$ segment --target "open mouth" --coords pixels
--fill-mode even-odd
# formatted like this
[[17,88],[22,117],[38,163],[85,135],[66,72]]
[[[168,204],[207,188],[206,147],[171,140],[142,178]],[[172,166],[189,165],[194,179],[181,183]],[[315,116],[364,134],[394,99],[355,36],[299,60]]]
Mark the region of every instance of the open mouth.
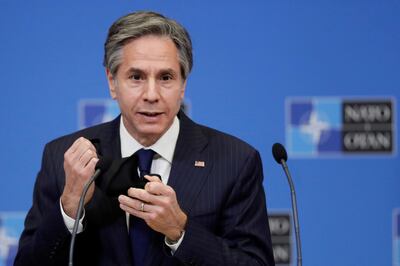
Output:
[[140,114],[147,117],[155,117],[163,113],[159,112],[139,112],[139,114]]

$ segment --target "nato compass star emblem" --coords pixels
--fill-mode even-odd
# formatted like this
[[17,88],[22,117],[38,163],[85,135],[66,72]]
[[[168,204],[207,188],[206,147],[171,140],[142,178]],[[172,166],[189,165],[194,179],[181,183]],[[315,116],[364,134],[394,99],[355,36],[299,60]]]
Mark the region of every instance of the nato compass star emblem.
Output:
[[310,116],[310,118],[307,124],[301,125],[300,130],[302,133],[310,135],[312,142],[315,144],[319,143],[323,131],[325,131],[330,128],[329,127],[329,123],[326,122],[322,120],[319,120],[318,113],[316,112],[312,112]]
[[341,103],[335,98],[318,99],[314,98],[308,99],[298,98],[288,100],[286,113],[287,117],[286,134],[288,151],[292,156],[303,157],[311,157],[320,155],[336,153],[341,150],[341,127],[342,123],[341,110]]

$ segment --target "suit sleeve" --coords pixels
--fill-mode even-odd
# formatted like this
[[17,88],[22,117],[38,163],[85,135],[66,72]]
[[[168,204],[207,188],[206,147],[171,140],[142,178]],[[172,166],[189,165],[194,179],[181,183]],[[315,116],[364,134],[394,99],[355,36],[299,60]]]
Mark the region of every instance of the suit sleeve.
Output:
[[246,159],[244,163],[241,171],[238,175],[237,181],[225,204],[225,208],[221,210],[221,218],[220,223],[221,233],[216,234],[208,230],[200,224],[188,218],[185,232],[185,236],[180,246],[174,255],[185,264],[196,265],[266,265],[271,266],[275,265],[273,258],[265,199],[262,181],[263,181],[263,174],[261,161],[259,153],[254,150]]
[[29,211],[25,220],[25,227],[20,239],[18,252],[14,264],[15,266],[40,265],[66,265],[69,240],[70,234],[64,223],[61,213],[59,202],[62,187],[58,183],[61,179],[58,175],[53,162],[55,153],[50,152],[49,145],[46,145],[43,155],[41,169],[38,174],[34,188],[32,208]]

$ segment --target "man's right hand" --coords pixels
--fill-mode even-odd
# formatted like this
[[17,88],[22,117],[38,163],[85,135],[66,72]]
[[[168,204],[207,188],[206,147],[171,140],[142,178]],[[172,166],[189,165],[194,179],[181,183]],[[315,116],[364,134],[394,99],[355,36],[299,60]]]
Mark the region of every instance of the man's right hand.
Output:
[[[76,219],[76,213],[78,208],[80,197],[87,182],[94,173],[96,164],[99,160],[94,145],[88,140],[80,136],[64,154],[64,168],[66,180],[63,192],[61,196],[61,203],[64,211],[70,218]],[[87,193],[85,200],[85,204],[89,202],[93,195],[94,191],[94,184],[92,184]]]

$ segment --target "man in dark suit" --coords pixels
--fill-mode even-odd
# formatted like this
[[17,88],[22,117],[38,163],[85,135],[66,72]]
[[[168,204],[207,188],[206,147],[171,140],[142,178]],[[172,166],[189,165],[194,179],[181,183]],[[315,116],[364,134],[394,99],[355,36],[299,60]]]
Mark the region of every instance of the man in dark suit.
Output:
[[[192,45],[187,31],[175,21],[153,12],[136,12],[120,18],[111,26],[105,45],[105,65],[111,95],[119,104],[122,115],[111,122],[86,129],[53,141],[46,145],[43,156],[42,165],[35,184],[33,205],[27,216],[16,259],[14,265],[66,265],[68,260],[68,249],[79,200],[85,184],[93,174],[100,154],[119,160],[125,158],[135,166],[127,173],[121,170],[110,170],[104,174],[104,179],[91,186],[86,198],[84,215],[80,220],[76,247],[75,264],[83,265],[274,265],[262,180],[263,176],[260,156],[256,150],[239,139],[195,123],[188,118],[180,109],[185,90],[187,77],[192,67]],[[136,178],[144,176],[148,182],[142,187],[134,187],[129,182],[130,175]],[[124,179],[128,180],[122,191],[110,189],[114,183]],[[149,162],[147,171],[143,166]]]

